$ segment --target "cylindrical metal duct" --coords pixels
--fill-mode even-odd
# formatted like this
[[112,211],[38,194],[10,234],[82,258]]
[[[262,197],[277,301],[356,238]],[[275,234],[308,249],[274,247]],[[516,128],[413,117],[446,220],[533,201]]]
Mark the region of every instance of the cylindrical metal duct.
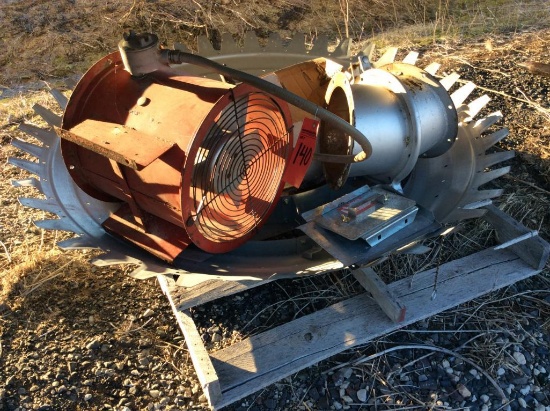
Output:
[[[327,90],[326,101],[328,109],[348,121],[362,132],[372,144],[372,155],[366,161],[349,166],[329,163],[324,164],[325,177],[330,184],[339,188],[349,176],[368,175],[378,182],[397,186],[413,169],[419,157],[428,157],[439,156],[451,147],[457,135],[457,117],[456,110],[448,93],[433,76],[413,65],[395,63],[380,69],[366,70],[355,83],[351,84],[344,72],[334,76]],[[343,154],[357,153],[358,149],[346,134],[324,123],[320,137],[320,152]]]

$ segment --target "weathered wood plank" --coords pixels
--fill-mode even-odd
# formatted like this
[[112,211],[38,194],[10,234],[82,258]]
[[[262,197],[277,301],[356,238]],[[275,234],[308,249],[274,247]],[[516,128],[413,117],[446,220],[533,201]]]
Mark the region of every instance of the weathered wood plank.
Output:
[[187,310],[178,310],[170,294],[168,284],[164,276],[161,275],[157,277],[162,290],[166,295],[170,303],[177,320],[178,324],[184,335],[187,347],[203,391],[208,400],[209,404],[215,406],[220,400],[222,395],[220,383],[215,369],[214,368],[209,355],[204,345],[189,311]]
[[[497,233],[498,240],[502,243],[512,240],[515,238],[531,232],[528,228],[512,218],[492,204],[485,207],[488,211],[483,218],[493,226]],[[543,269],[550,255],[550,245],[540,237],[535,236],[507,247],[512,251],[523,259],[527,263],[537,270]]]
[[401,322],[405,320],[406,308],[395,296],[389,289],[387,284],[383,282],[373,269],[369,267],[365,268],[362,268],[352,271],[352,274],[365,289],[369,292],[385,314],[394,322]]
[[374,301],[365,294],[352,298],[253,337],[211,354],[212,361],[219,377],[223,393],[222,399],[218,406],[227,405],[280,379],[342,351],[366,342],[411,323],[423,319],[489,292],[514,283],[537,273],[509,250],[485,250],[470,256],[442,265],[439,270],[438,298],[431,300],[434,270],[430,270],[417,274],[413,282],[407,278],[389,285],[389,289],[407,306],[407,317],[404,322],[396,324],[388,318]]

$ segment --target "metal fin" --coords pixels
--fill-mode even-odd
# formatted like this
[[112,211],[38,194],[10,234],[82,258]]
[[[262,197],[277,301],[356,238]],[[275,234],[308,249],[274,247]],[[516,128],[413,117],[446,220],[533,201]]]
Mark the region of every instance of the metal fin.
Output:
[[[284,51],[284,49],[283,40],[278,33],[271,33],[267,40],[267,43],[264,48],[263,47],[264,52],[272,52],[279,53]],[[224,53],[225,55],[226,51],[224,48]]]
[[214,49],[211,42],[209,38],[205,36],[198,36],[197,39],[197,44],[198,54],[199,54],[204,57],[208,57],[216,55],[220,53]]
[[303,36],[293,36],[285,47],[285,52],[292,54],[305,54],[307,53],[306,46]]
[[191,53],[191,51],[187,46],[182,43],[177,42],[177,43],[174,44],[174,49],[188,53]]
[[313,41],[313,46],[310,51],[310,54],[314,55],[320,55],[322,56],[327,54],[328,52],[327,51],[329,42],[328,37],[324,36],[320,36]]
[[138,264],[141,262],[134,258],[116,251],[110,250],[96,257],[91,260],[92,264],[99,267],[103,267],[121,264]]
[[460,77],[459,73],[453,72],[440,80],[441,85],[447,90],[448,90],[457,82]]
[[33,187],[40,191],[41,192],[43,192],[40,181],[37,179],[33,177],[30,178],[21,180],[12,180],[11,184],[15,187]]
[[65,79],[64,82],[66,87],[71,90],[75,88],[78,82],[82,76],[80,75],[74,75],[70,77]]
[[445,219],[443,223],[456,221],[460,221],[468,219],[477,218],[481,217],[486,213],[486,209],[466,209],[456,209],[451,212]]
[[488,116],[477,121],[473,126],[476,131],[480,134],[486,131],[492,126],[502,119],[502,113],[499,111],[493,113]]
[[485,199],[478,201],[469,203],[463,206],[463,209],[467,209],[469,210],[474,209],[478,209],[486,206],[492,204],[492,200],[490,199]]
[[230,33],[223,33],[221,39],[221,49],[220,51],[224,53],[222,54],[226,54],[230,55],[233,54],[237,54],[241,52],[241,50],[237,43],[235,41],[233,37]]
[[[480,202],[485,202],[485,200],[493,199],[502,195],[504,191],[503,189],[492,189],[488,190],[475,190],[468,193],[467,198],[468,199],[467,204],[474,204]],[[461,204],[462,206],[466,206],[466,204]],[[467,208],[473,208],[472,206]]]
[[17,200],[24,206],[42,210],[56,214],[60,213],[60,206],[56,203],[46,199],[32,198],[21,197]]
[[8,163],[15,166],[27,171],[38,176],[40,176],[44,172],[44,168],[40,163],[34,162],[28,160],[11,157],[8,159]]
[[365,47],[363,48],[362,53],[362,54],[368,58],[368,60],[372,62],[373,60],[375,48],[375,44],[374,43],[370,43]]
[[455,107],[459,107],[468,97],[471,93],[476,87],[474,83],[473,82],[469,82],[464,85],[455,91],[451,94],[451,98],[455,106]]
[[144,266],[140,266],[134,270],[130,273],[129,274],[130,277],[137,279],[146,279],[154,277],[156,277],[158,274],[154,272],[149,270]]
[[32,107],[34,111],[34,112],[41,117],[51,126],[60,126],[61,124],[61,117],[57,115],[50,110],[38,104],[36,104]]
[[65,110],[68,103],[68,98],[63,95],[61,91],[57,89],[53,89],[49,91],[51,92],[50,93],[54,98],[62,109]]
[[37,158],[40,158],[45,154],[46,150],[44,147],[38,146],[34,144],[26,142],[22,140],[15,138],[14,138],[11,143],[13,146]]
[[407,54],[407,55],[403,60],[402,62],[407,64],[414,65],[415,65],[417,60],[418,60],[419,54],[419,53],[415,51],[412,51]]
[[507,128],[503,128],[489,135],[481,137],[480,140],[483,145],[485,151],[491,147],[509,135],[509,131]]
[[468,114],[469,112],[470,121],[477,116],[478,113],[490,102],[491,98],[487,95],[482,95],[482,96],[476,99],[469,103],[468,104]]
[[380,58],[379,60],[372,64],[376,68],[377,68],[394,62],[398,51],[398,47],[391,47],[386,50],[386,51]]
[[351,38],[346,38],[341,40],[332,54],[332,56],[337,57],[349,57],[351,52],[352,42]]
[[51,146],[55,141],[58,137],[53,130],[44,129],[39,127],[28,124],[23,123],[19,125],[19,129],[24,132],[34,137],[42,142],[46,146]]
[[437,72],[441,66],[442,65],[436,62],[432,62],[427,66],[423,69],[430,74],[435,76]]
[[474,180],[474,186],[479,187],[489,182],[510,172],[510,166],[500,168],[481,173],[477,174]]
[[486,168],[513,158],[515,155],[515,151],[504,151],[498,152],[488,154],[480,160],[480,169],[484,169]]
[[69,223],[69,222],[62,219],[47,219],[43,220],[37,220],[33,222],[37,227],[48,230],[72,231],[76,228]]
[[[262,49],[259,43],[258,38],[254,32],[252,31],[249,31],[245,32],[243,40],[244,44],[243,49],[246,50],[246,53],[257,53],[262,52]],[[302,49],[303,51],[303,46]]]
[[99,247],[93,241],[87,237],[83,236],[81,237],[77,237],[61,241],[56,244],[61,248],[65,250],[70,249],[94,249]]

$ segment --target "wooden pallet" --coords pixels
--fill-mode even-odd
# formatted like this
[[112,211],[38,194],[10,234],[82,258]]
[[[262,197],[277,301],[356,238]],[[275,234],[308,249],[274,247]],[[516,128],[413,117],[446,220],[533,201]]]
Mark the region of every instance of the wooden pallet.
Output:
[[158,278],[162,288],[169,300],[184,336],[200,382],[211,407],[219,409],[286,377],[331,356],[380,336],[536,274],[544,268],[550,254],[550,245],[539,236],[490,204],[485,219],[495,228],[500,245],[442,265],[438,269],[437,297],[432,299],[435,268],[415,274],[413,283],[407,278],[387,285],[381,282],[372,270],[358,270],[353,274],[369,291],[241,341],[221,350],[209,353],[204,346],[189,311],[191,307],[265,283],[245,282],[211,281],[187,290],[171,285],[162,275]]

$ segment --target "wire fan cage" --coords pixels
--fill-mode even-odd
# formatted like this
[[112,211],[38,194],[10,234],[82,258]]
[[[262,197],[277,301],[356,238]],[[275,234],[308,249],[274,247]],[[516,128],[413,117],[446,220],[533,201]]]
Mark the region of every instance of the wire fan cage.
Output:
[[[292,148],[284,112],[278,102],[270,96],[259,92],[253,92],[233,98],[220,113],[200,144],[195,156],[190,187],[191,195],[196,210],[192,218],[193,226],[200,238],[190,233],[193,240],[199,247],[204,248],[203,239],[215,244],[230,242],[250,237],[267,217],[278,199],[282,186],[282,180],[287,159]],[[223,251],[220,249],[209,252]]]

